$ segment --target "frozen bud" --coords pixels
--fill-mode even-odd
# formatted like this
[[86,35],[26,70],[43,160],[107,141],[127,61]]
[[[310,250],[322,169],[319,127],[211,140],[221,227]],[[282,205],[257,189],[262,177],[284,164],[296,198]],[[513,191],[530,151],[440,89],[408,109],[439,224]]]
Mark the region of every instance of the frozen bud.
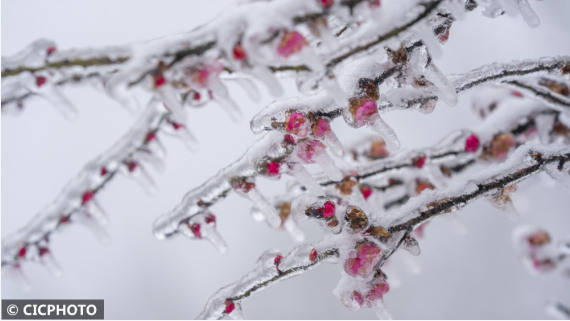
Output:
[[90,202],[94,197],[94,192],[90,190],[87,191],[86,191],[82,194],[81,201],[82,205],[84,205]]
[[366,230],[366,234],[370,235],[376,238],[384,238],[389,237],[392,235],[387,229],[380,225],[375,225],[377,226],[372,225]]
[[534,247],[541,247],[551,242],[551,238],[548,232],[544,230],[540,229],[535,231],[527,237],[527,240],[528,244]]
[[424,190],[429,189],[431,189],[432,190],[436,188],[429,182],[424,180],[418,179],[416,179],[416,186],[415,191],[417,195],[421,194]]
[[408,60],[408,54],[406,49],[404,46],[400,46],[397,50],[394,50],[390,48],[387,48],[387,52],[389,56],[394,64],[402,64],[407,62]]
[[336,185],[336,187],[340,192],[340,193],[344,195],[348,195],[352,194],[353,187],[358,184],[355,180],[351,179],[351,177],[347,176],[345,177],[344,177],[342,181]]
[[246,57],[246,53],[241,43],[239,43],[235,45],[232,52],[233,54],[234,59],[240,61],[244,60]]
[[20,258],[24,258],[26,256],[27,252],[27,248],[28,247],[24,246],[18,251],[17,257]]
[[289,217],[291,213],[291,203],[287,202],[283,202],[278,206],[279,212],[278,214],[281,220],[281,226],[283,226],[285,222]]
[[383,295],[387,293],[388,292],[390,288],[388,283],[387,283],[383,280],[377,280],[379,281],[374,281],[372,285],[370,290],[367,292],[366,297],[365,297],[368,304],[372,304],[376,301],[382,301],[383,299]]
[[378,85],[374,79],[366,78],[360,78],[358,81],[358,85],[361,92],[362,97],[365,97],[371,100],[378,100],[379,98],[379,90]]
[[318,257],[318,253],[316,249],[315,248],[311,249],[311,250],[309,254],[309,259],[311,262],[315,262],[316,261]]
[[422,155],[417,157],[416,157],[412,159],[412,162],[414,166],[420,169],[423,168],[424,165],[427,157],[425,156],[427,155]]
[[304,46],[308,44],[306,40],[303,35],[296,31],[286,31],[283,35],[278,46],[277,51],[278,54],[283,57],[288,57],[293,54],[299,52]]
[[137,162],[132,160],[129,160],[124,162],[127,167],[128,171],[130,172],[134,172],[138,166],[138,164]]
[[306,163],[313,163],[316,161],[315,158],[316,157],[324,154],[326,148],[324,144],[320,141],[311,139],[307,139],[300,142],[297,146],[297,155],[300,159]]
[[334,3],[334,0],[318,0],[323,7],[327,8],[331,7]]
[[561,67],[561,73],[565,75],[568,74],[570,74],[570,64],[565,64],[565,65]]
[[316,122],[314,122],[311,129],[312,129],[312,133],[317,137],[324,137],[326,133],[330,132],[331,128],[329,123],[330,122],[323,118],[319,118]]
[[370,99],[354,98],[349,99],[349,110],[352,116],[353,120],[358,126],[362,126],[370,122],[374,116],[378,114],[378,110],[377,105],[375,101]]
[[473,134],[468,137],[467,138],[465,142],[465,151],[468,152],[476,152],[479,147],[479,139],[477,135]]
[[511,90],[511,95],[518,98],[522,98],[523,96],[523,94],[519,91],[515,90]]
[[352,276],[359,276],[366,277],[370,275],[374,270],[376,264],[380,258],[381,250],[376,244],[368,241],[363,241],[356,246],[355,250],[350,253],[349,258],[345,261],[344,268],[346,273]]
[[291,112],[288,116],[285,122],[285,127],[286,131],[294,134],[298,136],[303,137],[307,135],[308,131],[308,126],[306,118],[303,113],[297,112]]
[[202,88],[208,88],[211,83],[210,80],[214,77],[221,73],[223,69],[223,65],[220,64],[217,60],[213,60],[207,64],[203,64],[192,70],[191,75],[192,81],[197,85]]
[[56,47],[54,46],[49,46],[46,50],[46,55],[49,56],[53,54],[56,50]]
[[65,215],[63,216],[59,219],[59,223],[61,224],[65,224],[70,222],[70,217],[69,215]]
[[283,256],[279,254],[274,257],[274,264],[278,272],[282,272],[279,269],[279,265],[281,262],[283,258]]
[[370,149],[368,153],[368,157],[372,159],[378,159],[388,157],[390,153],[387,149],[386,144],[384,140],[378,139],[380,140],[373,140],[371,144]]
[[35,81],[37,87],[41,87],[42,86],[47,82],[47,78],[44,76],[36,76]]
[[201,230],[201,226],[199,223],[195,223],[191,224],[187,223],[190,230],[196,238],[201,239],[202,237]]
[[368,227],[368,218],[364,211],[357,207],[353,206],[350,206],[346,208],[345,219],[348,223],[350,228],[355,232],[360,232]]
[[243,193],[247,193],[255,187],[255,183],[249,180],[248,178],[244,177],[232,177],[230,180],[230,184],[234,190],[239,191]]
[[[333,229],[339,226],[339,222],[336,217],[331,217],[327,222],[327,226],[332,229]],[[341,232],[339,231],[337,230],[337,232]]]
[[226,314],[230,314],[235,309],[235,305],[233,301],[228,299],[226,300],[225,301],[225,307],[224,311]]
[[156,132],[154,131],[152,131],[148,133],[147,134],[145,138],[144,143],[147,144],[154,140],[156,137]]
[[265,175],[270,176],[279,176],[280,172],[280,164],[278,161],[270,160],[265,160],[258,164],[258,172]]
[[206,216],[205,221],[208,224],[215,223],[216,221],[216,216],[214,214],[210,213]]
[[351,299],[355,302],[356,302],[359,307],[363,305],[364,304],[364,300],[362,294],[358,291],[354,290],[351,294]]
[[100,175],[103,176],[107,175],[108,171],[105,166],[102,166],[100,169]]
[[373,191],[371,187],[372,186],[370,186],[366,184],[361,184],[359,187],[361,193],[365,200],[367,200],[371,195]]
[[285,136],[284,134],[283,144],[284,146],[288,146],[295,145],[296,142],[294,137],[292,135],[288,134],[286,134]]
[[509,152],[516,144],[514,137],[509,133],[502,133],[495,136],[492,141],[490,147],[490,151],[493,158],[499,160],[504,160],[507,156]]
[[334,203],[330,201],[326,201],[323,205],[322,212],[323,217],[327,218],[327,219],[335,215],[335,205]]
[[154,75],[154,88],[157,88],[165,84],[166,83],[166,79],[164,77],[161,73]]

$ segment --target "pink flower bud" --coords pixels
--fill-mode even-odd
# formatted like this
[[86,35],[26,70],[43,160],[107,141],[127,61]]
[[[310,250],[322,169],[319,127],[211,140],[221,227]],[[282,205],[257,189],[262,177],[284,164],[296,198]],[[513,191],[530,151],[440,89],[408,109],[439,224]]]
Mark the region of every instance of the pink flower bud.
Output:
[[311,262],[315,262],[318,256],[317,250],[313,248],[310,252],[309,255],[309,259]]
[[103,176],[107,175],[108,172],[105,166],[102,166],[100,169],[100,175]]
[[511,93],[511,95],[516,97],[521,98],[523,97],[523,95],[520,91],[514,90],[512,90]]
[[56,47],[54,46],[49,46],[46,51],[46,55],[49,56],[53,54],[56,50]]
[[288,57],[293,54],[300,51],[307,43],[307,42],[303,35],[296,31],[287,31],[283,36],[278,46],[277,51],[279,55],[284,57]]
[[352,276],[361,276],[365,277],[369,275],[373,270],[375,265],[380,257],[381,249],[374,243],[368,241],[364,241],[356,247],[356,252],[351,255],[345,262],[344,268],[346,273]]
[[267,163],[267,173],[271,175],[278,175],[279,173],[280,166],[278,162],[274,161],[270,161],[272,162]]
[[326,201],[323,206],[323,217],[328,218],[334,216],[335,212],[335,205],[334,203],[330,201]]
[[420,169],[423,168],[424,165],[427,157],[424,154],[413,159],[412,161],[414,165],[415,166]]
[[189,227],[191,231],[196,238],[202,238],[201,231],[201,225],[197,223],[195,223],[189,226]]
[[216,221],[216,216],[214,214],[210,213],[205,219],[205,222],[208,224],[217,222]]
[[474,134],[472,134],[466,139],[465,144],[465,151],[468,152],[476,152],[479,147],[479,138]]
[[18,252],[18,257],[20,258],[24,258],[26,256],[27,250],[26,246],[22,247]]
[[319,137],[323,137],[326,133],[330,131],[331,129],[330,125],[328,121],[322,118],[320,118],[312,127],[312,131],[315,136]]
[[147,133],[147,134],[145,138],[145,143],[149,143],[150,142],[156,138],[156,133],[154,132],[151,132]]
[[49,253],[51,251],[46,247],[39,247],[38,252],[39,256],[41,257]]
[[356,123],[360,126],[364,125],[370,120],[372,116],[376,115],[378,112],[377,105],[375,101],[368,99],[362,101],[360,105],[358,105],[354,108],[350,108]]
[[166,80],[165,80],[164,76],[160,75],[154,79],[154,84],[155,88],[159,87],[165,84]]
[[390,288],[388,284],[384,282],[380,282],[373,285],[371,290],[366,294],[366,300],[370,302],[370,303],[378,300],[382,301],[383,299],[383,295],[388,292]]
[[278,254],[278,255],[275,256],[274,261],[275,266],[277,266],[278,267],[280,263],[283,258],[283,256]]
[[295,133],[299,131],[302,126],[306,121],[305,117],[302,113],[298,112],[292,112],[288,117],[286,121],[286,129],[287,131]]
[[138,163],[135,161],[126,161],[125,163],[129,172],[131,172],[135,171],[138,166]]
[[235,304],[229,299],[225,301],[225,308],[224,312],[227,314],[230,314],[235,308]]
[[315,163],[314,157],[325,153],[325,148],[326,148],[324,144],[317,140],[306,140],[299,143],[298,146],[297,154],[301,160],[302,160],[306,163]]
[[370,186],[366,185],[361,185],[360,187],[360,191],[365,199],[367,199],[371,196],[372,192],[372,188]]
[[352,293],[351,297],[354,301],[358,303],[359,306],[362,306],[364,302],[364,300],[361,293],[358,291],[354,290]]
[[37,76],[35,79],[36,86],[39,87],[43,86],[46,83],[47,79],[45,76]]
[[369,2],[369,6],[372,7],[380,7],[381,5],[381,0],[370,0]]
[[239,43],[235,45],[233,49],[233,58],[240,61],[245,59],[246,57],[246,53],[243,48],[241,44],[239,44]]
[[94,192],[89,190],[83,193],[81,198],[82,200],[82,205],[84,205],[88,203],[92,200],[94,196]]

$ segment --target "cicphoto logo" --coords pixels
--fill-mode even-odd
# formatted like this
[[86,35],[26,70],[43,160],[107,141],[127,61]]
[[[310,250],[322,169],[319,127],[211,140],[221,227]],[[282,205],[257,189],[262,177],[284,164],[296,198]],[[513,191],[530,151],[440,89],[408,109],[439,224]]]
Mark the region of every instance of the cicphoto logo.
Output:
[[2,318],[5,319],[104,319],[104,304],[103,300],[2,300]]

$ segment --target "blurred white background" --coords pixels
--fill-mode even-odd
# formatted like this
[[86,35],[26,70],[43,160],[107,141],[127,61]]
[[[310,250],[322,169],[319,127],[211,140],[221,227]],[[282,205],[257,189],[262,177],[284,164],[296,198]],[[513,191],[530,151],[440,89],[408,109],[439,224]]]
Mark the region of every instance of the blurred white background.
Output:
[[[189,125],[199,140],[199,151],[189,152],[178,140],[164,139],[168,152],[165,172],[153,173],[159,188],[157,196],[148,197],[140,187],[127,178],[118,178],[98,197],[111,219],[109,230],[112,240],[108,245],[101,244],[83,226],[74,226],[52,238],[53,253],[65,272],[60,279],[52,278],[40,265],[28,264],[23,268],[33,287],[26,292],[12,279],[2,276],[2,299],[104,299],[106,318],[187,319],[197,316],[209,296],[222,286],[237,279],[251,269],[259,255],[266,249],[273,248],[286,252],[295,245],[285,232],[278,233],[250,218],[248,201],[233,196],[213,208],[219,219],[218,228],[230,246],[227,255],[220,255],[208,242],[192,242],[182,237],[162,242],[154,238],[150,230],[154,220],[177,203],[186,191],[200,184],[230,162],[238,158],[256,138],[249,130],[248,120],[272,99],[266,95],[261,102],[250,102],[240,89],[230,85],[232,94],[244,111],[244,120],[234,124],[215,103],[190,112]],[[516,257],[511,244],[511,231],[516,224],[485,201],[478,201],[455,215],[468,227],[467,235],[460,235],[449,217],[436,219],[427,228],[426,237],[421,241],[422,253],[418,260],[423,272],[418,275],[412,274],[400,256],[392,268],[401,280],[401,287],[392,289],[385,297],[385,304],[395,318],[546,318],[543,307],[548,299],[555,297],[570,305],[570,280],[558,273],[535,277],[530,276]],[[129,128],[136,118],[106,96],[92,88],[66,88],[65,92],[81,113],[76,121],[67,121],[46,101],[34,100],[21,115],[2,115],[2,234],[6,235],[22,226],[53,199],[86,162],[108,148]],[[77,1],[73,0],[2,0],[2,55],[13,54],[34,40],[43,37],[55,40],[60,48],[113,45],[146,40],[188,30],[211,19],[228,5],[228,0],[197,1],[180,0],[156,1],[124,0]],[[486,19],[477,11],[453,25],[450,39],[435,62],[445,73],[462,72],[490,62],[570,53],[570,2],[563,0],[531,1],[543,22],[538,29],[530,29],[521,18]],[[375,318],[374,312],[364,309],[355,313],[346,309],[331,294],[339,277],[340,266],[328,265],[274,286],[251,297],[242,305],[247,318],[313,319]],[[434,113],[427,115],[403,111],[389,113],[384,117],[396,130],[404,147],[411,148],[432,145],[454,129],[474,126],[479,121],[470,110],[470,98],[466,95],[454,109],[440,104]],[[541,175],[523,182],[514,197],[522,222],[535,224],[551,231],[555,239],[568,236],[570,200],[568,193]],[[333,126],[349,141],[354,140],[356,132],[337,120]],[[309,239],[318,240],[318,229],[311,225]],[[294,87],[289,84],[288,95],[295,95]]]

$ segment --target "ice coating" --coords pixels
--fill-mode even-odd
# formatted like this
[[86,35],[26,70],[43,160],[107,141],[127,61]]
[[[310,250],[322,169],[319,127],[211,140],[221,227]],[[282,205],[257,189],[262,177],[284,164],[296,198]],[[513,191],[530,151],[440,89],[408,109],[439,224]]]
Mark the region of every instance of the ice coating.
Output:
[[84,167],[64,188],[53,202],[39,212],[28,225],[3,239],[2,246],[3,251],[2,264],[17,264],[19,260],[25,258],[16,254],[23,249],[27,249],[28,254],[32,253],[34,249],[38,251],[38,258],[51,268],[55,268],[57,264],[51,261],[51,256],[44,256],[39,254],[51,254],[45,237],[74,221],[85,224],[99,236],[105,238],[106,234],[104,228],[108,220],[107,216],[97,200],[97,193],[118,174],[122,174],[129,178],[137,179],[138,175],[142,175],[141,186],[145,188],[152,184],[152,180],[144,174],[144,167],[148,162],[142,155],[156,155],[160,132],[165,127],[170,127],[170,113],[160,106],[157,101],[152,101],[146,108],[140,117],[127,133],[116,142],[112,147],[89,162]]

